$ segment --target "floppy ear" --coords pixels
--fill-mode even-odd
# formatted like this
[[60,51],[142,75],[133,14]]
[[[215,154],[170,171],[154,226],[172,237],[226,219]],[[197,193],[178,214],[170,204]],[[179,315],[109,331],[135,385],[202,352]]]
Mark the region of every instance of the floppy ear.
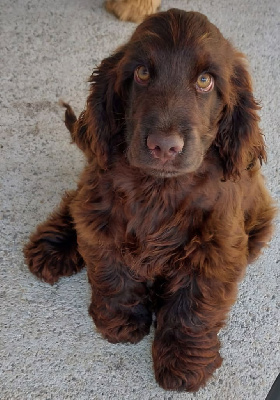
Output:
[[106,169],[110,158],[110,154],[113,148],[112,143],[117,141],[116,137],[118,136],[124,123],[124,102],[122,98],[122,91],[116,87],[120,82],[117,75],[118,66],[124,54],[124,46],[113,55],[103,60],[98,68],[94,70],[89,80],[91,83],[91,92],[87,100],[86,107],[76,122],[73,137],[74,142],[84,151],[89,160],[96,158],[98,163],[102,169]]
[[224,172],[224,179],[237,179],[245,169],[250,169],[259,160],[262,164],[262,160],[266,160],[265,146],[262,134],[259,127],[259,117],[257,112],[260,108],[253,96],[250,76],[245,66],[245,58],[241,53],[237,53],[231,79],[231,92],[229,104],[226,105],[221,118],[217,135],[215,140],[215,144],[218,148],[222,160]]

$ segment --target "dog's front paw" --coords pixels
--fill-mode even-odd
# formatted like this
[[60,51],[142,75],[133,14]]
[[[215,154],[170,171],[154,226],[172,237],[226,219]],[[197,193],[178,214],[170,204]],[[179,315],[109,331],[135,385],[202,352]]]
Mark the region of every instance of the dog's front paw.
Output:
[[84,261],[77,250],[75,240],[68,240],[67,243],[65,238],[51,232],[43,234],[33,234],[30,241],[24,248],[25,259],[30,271],[40,279],[50,284],[54,284],[61,276],[69,276],[81,270],[84,266]]
[[109,315],[97,309],[97,307],[92,303],[89,309],[89,312],[93,319],[98,330],[103,336],[107,340],[112,343],[123,343],[127,342],[135,344],[142,340],[149,332],[152,321],[152,317],[151,313],[144,305],[140,304],[124,311],[123,307],[113,314]]
[[153,346],[153,354],[155,375],[156,379],[160,386],[166,390],[171,390],[195,392],[204,385],[216,369],[221,366],[222,362],[219,352],[217,352],[213,355],[211,351],[207,354],[207,350],[203,355],[203,349],[188,348],[187,346],[179,343],[165,344],[155,342]]
[[196,391],[200,385],[196,384],[200,381],[199,376],[195,377],[195,373],[188,371],[179,371],[175,368],[170,366],[168,367],[163,367],[159,369],[155,369],[155,374],[156,380],[161,387],[166,390],[187,391],[191,391],[189,392]]

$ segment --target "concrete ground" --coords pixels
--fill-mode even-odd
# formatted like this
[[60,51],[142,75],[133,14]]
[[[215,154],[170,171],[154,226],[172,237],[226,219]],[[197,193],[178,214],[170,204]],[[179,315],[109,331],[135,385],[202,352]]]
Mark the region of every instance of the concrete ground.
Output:
[[[134,23],[125,23],[106,13],[101,0],[1,0],[0,43],[1,115],[0,168],[1,183],[0,222],[0,283],[0,396],[1,400],[20,399],[69,399],[82,400],[109,399],[148,400],[153,399],[248,400],[264,400],[279,371],[280,359],[279,336],[279,238],[280,232],[278,220],[274,239],[258,262],[248,268],[246,276],[240,287],[238,301],[231,311],[227,327],[221,334],[224,363],[207,386],[196,394],[166,392],[158,387],[154,379],[150,352],[153,332],[138,345],[111,345],[98,335],[87,312],[90,293],[85,271],[73,277],[61,279],[57,284],[50,286],[39,281],[29,273],[22,256],[22,247],[37,224],[45,218],[58,202],[64,191],[74,187],[84,163],[82,155],[70,142],[63,120],[63,113],[57,103],[59,98],[69,101],[78,112],[83,109],[88,91],[87,79],[95,65],[127,39],[135,27]],[[276,199],[280,195],[279,172],[280,147],[279,142],[279,44],[279,2],[275,0],[230,1],[226,0],[163,0],[162,10],[173,7],[204,12],[236,46],[249,56],[256,96],[262,102],[261,123],[268,147],[269,160],[264,169],[268,185]]]

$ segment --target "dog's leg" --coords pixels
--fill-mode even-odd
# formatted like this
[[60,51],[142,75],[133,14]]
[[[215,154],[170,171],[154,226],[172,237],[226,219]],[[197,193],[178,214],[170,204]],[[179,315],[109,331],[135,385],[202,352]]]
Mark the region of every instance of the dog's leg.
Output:
[[145,283],[137,280],[126,267],[117,262],[114,251],[99,248],[95,249],[81,245],[80,248],[87,265],[89,281],[92,287],[92,301],[89,308],[89,312],[93,319],[99,332],[111,343],[124,342],[137,343],[149,332],[152,321],[152,314],[150,310],[150,302],[147,288]]
[[162,282],[155,282],[154,289],[157,300],[157,325],[153,347],[154,366],[156,379],[163,388],[177,390],[196,391],[207,382],[213,373],[222,364],[222,359],[219,353],[220,343],[217,335],[219,331],[225,324],[229,310],[236,299],[238,284],[242,277],[247,263],[248,236],[244,230],[243,215],[238,218],[219,219],[217,211],[212,213],[204,222],[202,228],[196,230],[196,234],[191,240],[187,242],[182,253],[177,259],[177,263],[164,278]]
[[46,221],[38,226],[36,232],[31,235],[29,243],[24,248],[24,253],[27,264],[31,272],[41,279],[51,284],[55,283],[61,276],[68,276],[78,272],[84,267],[84,262],[77,249],[77,241],[76,232],[74,227],[72,218],[69,211],[69,205],[75,196],[76,192],[74,191],[66,194],[63,198],[58,210],[53,213]]
[[[201,288],[199,282],[193,279],[181,278],[176,281],[176,286],[170,281],[156,283],[155,291],[157,292],[158,300],[161,305],[157,313],[157,324],[152,351],[153,355],[155,375],[157,381],[164,389],[171,390],[197,391],[223,362],[219,352],[220,344],[217,334],[224,323],[228,308],[218,302],[215,306],[210,294],[216,289],[221,290],[227,296],[225,288],[217,287],[217,283],[211,289],[211,282],[206,294],[206,287]],[[203,287],[209,283],[202,283]]]

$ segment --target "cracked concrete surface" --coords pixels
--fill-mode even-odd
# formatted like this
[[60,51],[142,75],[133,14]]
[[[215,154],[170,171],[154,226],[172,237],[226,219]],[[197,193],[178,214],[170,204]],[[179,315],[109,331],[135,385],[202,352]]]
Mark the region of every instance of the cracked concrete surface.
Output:
[[[82,154],[72,145],[63,122],[63,112],[58,105],[59,98],[69,101],[78,113],[83,109],[88,91],[87,79],[95,65],[122,43],[126,41],[135,27],[133,23],[120,22],[105,11],[101,0],[1,0],[0,45],[1,87],[0,174],[1,180],[0,203],[0,286],[0,398],[4,400],[17,399],[86,399],[136,399],[264,400],[279,371],[280,361],[279,334],[279,218],[276,222],[276,233],[270,245],[259,260],[248,268],[246,276],[240,287],[238,299],[230,314],[227,327],[221,332],[223,365],[204,389],[195,394],[167,392],[158,387],[154,379],[150,354],[153,332],[137,345],[110,345],[98,335],[87,312],[90,294],[85,271],[75,276],[62,279],[52,287],[40,282],[28,272],[23,260],[22,247],[31,232],[57,204],[66,189],[74,188],[84,162]],[[223,0],[163,0],[162,10],[172,7],[203,12],[241,51],[247,54],[251,66],[256,96],[262,103],[261,126],[264,131],[268,148],[268,163],[264,168],[268,186],[276,200],[280,193],[279,172],[279,69],[280,61],[279,2],[272,0],[229,1]]]

